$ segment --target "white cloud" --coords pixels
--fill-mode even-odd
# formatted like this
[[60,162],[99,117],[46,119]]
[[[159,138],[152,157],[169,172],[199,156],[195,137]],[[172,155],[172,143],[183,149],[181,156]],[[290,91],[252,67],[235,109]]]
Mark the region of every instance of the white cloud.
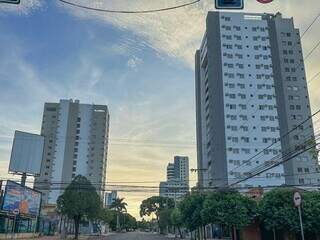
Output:
[[[186,63],[192,68],[194,64],[194,51],[198,48],[205,29],[205,20],[208,10],[213,10],[214,1],[210,0],[203,0],[201,3],[183,8],[165,12],[145,14],[120,14],[104,13],[78,9],[73,7],[68,7],[69,10],[78,17],[87,18],[96,18],[122,29],[130,30],[142,39],[141,44],[130,44],[134,39],[128,39],[121,44],[127,49],[130,47],[137,51],[147,45],[156,50],[160,56],[163,54],[180,59]],[[267,12],[274,13],[279,11],[283,12],[286,17],[294,17],[296,25],[303,28],[311,21],[313,16],[317,14],[317,10],[313,7],[318,4],[318,0],[308,0],[308,4],[304,4],[304,11],[301,11],[301,1],[286,0],[278,1],[267,5],[258,3],[254,0],[247,0],[245,11],[252,12]],[[105,2],[97,0],[73,0],[73,1],[87,6],[98,7],[107,9],[136,10],[154,9],[177,5],[189,2],[192,0],[164,0],[160,1],[140,0],[133,1],[123,0],[112,0]]]
[[137,71],[137,67],[143,63],[143,60],[140,58],[136,56],[132,56],[127,62],[127,66],[132,69],[136,71]]

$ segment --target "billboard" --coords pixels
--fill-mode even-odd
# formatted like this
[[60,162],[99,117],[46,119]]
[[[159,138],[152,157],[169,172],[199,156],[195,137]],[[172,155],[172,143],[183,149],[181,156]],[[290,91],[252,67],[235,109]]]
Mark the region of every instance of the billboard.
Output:
[[106,207],[110,207],[110,206],[114,201],[117,197],[117,191],[114,191],[114,190],[110,192],[106,192],[105,195],[105,205]]
[[41,201],[41,193],[30,188],[21,185],[12,181],[7,181],[5,192],[3,199],[2,208],[3,211],[7,211],[12,213],[14,212],[18,212],[21,214],[25,214],[30,215],[37,216],[39,212]]
[[29,174],[34,175],[40,174],[41,164],[43,155],[44,143],[44,137],[39,135],[19,131],[15,131],[11,155],[9,168],[9,172],[16,173],[25,173]]

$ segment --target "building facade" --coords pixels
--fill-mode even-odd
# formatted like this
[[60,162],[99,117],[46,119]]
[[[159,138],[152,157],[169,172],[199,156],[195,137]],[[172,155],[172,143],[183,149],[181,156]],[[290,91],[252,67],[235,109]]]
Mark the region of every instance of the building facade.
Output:
[[72,180],[76,175],[83,175],[95,186],[99,194],[103,196],[103,190],[106,179],[107,162],[109,127],[109,114],[108,107],[104,105],[82,104],[77,100],[62,100],[58,103],[45,103],[44,108],[41,133],[45,138],[45,144],[40,176],[35,178],[35,188],[43,192],[43,200],[44,204],[55,204],[58,197],[62,194],[63,190]]
[[167,167],[167,181],[163,182],[160,183],[159,190],[159,195],[165,197],[173,198],[175,200],[179,200],[189,192],[189,161],[188,157],[182,156],[175,156],[174,159],[174,163],[169,163]]
[[[225,12],[208,12],[206,24],[206,31],[200,49],[196,52],[195,61],[197,127],[197,150],[199,187],[221,187],[229,185],[247,177],[253,172],[281,161],[285,155],[307,139],[313,136],[313,129],[312,120],[306,121],[304,125],[293,131],[287,137],[283,137],[289,131],[311,115],[299,31],[294,27],[293,20],[282,18],[281,14],[253,14]],[[246,187],[273,185],[313,183],[318,182],[318,165],[310,152],[306,152],[285,163],[271,169],[238,185]]]

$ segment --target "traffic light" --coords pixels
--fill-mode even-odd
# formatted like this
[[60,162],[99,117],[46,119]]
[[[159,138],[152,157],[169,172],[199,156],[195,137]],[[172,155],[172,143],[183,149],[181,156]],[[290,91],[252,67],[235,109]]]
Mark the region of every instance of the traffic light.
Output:
[[20,0],[0,0],[0,3],[4,3],[15,4],[20,4]]
[[244,7],[244,3],[243,1],[245,0],[215,0],[215,3],[216,9],[243,9]]

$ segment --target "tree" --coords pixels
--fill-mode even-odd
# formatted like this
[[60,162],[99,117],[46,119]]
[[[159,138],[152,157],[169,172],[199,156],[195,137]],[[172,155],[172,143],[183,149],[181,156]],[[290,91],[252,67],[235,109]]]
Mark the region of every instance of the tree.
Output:
[[61,214],[66,216],[74,221],[75,229],[75,239],[78,239],[80,221],[84,218],[91,220],[99,219],[99,212],[102,207],[102,202],[93,185],[89,182],[85,176],[77,175],[73,180],[67,187],[62,195],[58,198],[57,203],[57,209]]
[[216,197],[217,203],[217,210],[216,212],[217,216],[211,216],[213,220],[216,220],[220,224],[224,224],[229,227],[233,227],[233,234],[235,239],[237,239],[237,233],[236,229],[240,229],[249,225],[252,223],[257,214],[257,204],[254,200],[242,195],[238,192],[231,191],[225,191],[223,192],[217,192],[218,196]]
[[140,215],[141,217],[145,216],[149,216],[153,214],[157,215],[156,216],[157,221],[159,221],[159,219],[160,211],[166,208],[174,208],[174,206],[175,204],[173,199],[159,196],[154,196],[147,199],[143,200],[141,205],[140,206]]
[[120,217],[121,213],[125,212],[127,211],[126,206],[127,208],[127,203],[124,202],[124,198],[115,198],[110,207],[110,209],[114,209],[117,213],[117,230],[120,230]]
[[115,215],[115,211],[114,210],[106,209],[108,208],[105,208],[101,209],[99,216],[99,220],[106,224],[110,224],[112,221]]
[[151,229],[151,222],[146,221],[143,217],[142,220],[137,222],[137,228],[139,228],[141,230],[145,231]]
[[304,192],[302,198],[303,201],[302,206],[302,215],[303,219],[304,229],[307,235],[312,235],[313,239],[315,239],[319,240],[320,238],[320,192]]
[[280,231],[298,233],[300,230],[299,219],[298,212],[294,206],[293,202],[293,198],[294,190],[287,188],[280,189],[275,189],[265,194],[259,205],[259,212],[260,218],[264,226],[267,230],[275,232],[276,230]]
[[210,224],[208,223],[215,224],[220,224],[221,222],[221,216],[220,216],[223,210],[221,209],[220,208],[219,201],[220,203],[221,198],[218,193],[214,192],[207,195],[206,196],[203,204],[203,208],[201,212],[202,221],[206,224]]
[[193,194],[187,196],[180,202],[179,207],[179,208],[181,212],[182,220],[184,223],[187,229],[191,231],[197,230],[199,238],[200,238],[200,233],[202,232],[203,234],[203,228],[204,224],[202,220],[201,213],[201,212],[203,208],[203,204],[205,199],[205,195],[200,193],[191,193]]
[[172,208],[164,208],[166,209],[162,209],[159,213],[159,224],[160,232],[163,233],[165,229],[170,227],[171,225],[172,227],[171,220],[171,214],[173,210]]
[[175,210],[174,208],[171,214],[171,222],[173,226],[177,228],[179,232],[180,238],[183,238],[181,230],[181,228],[183,225],[183,221],[181,212],[179,208],[175,208]]
[[127,213],[123,213],[122,215],[121,213],[121,218],[123,218],[123,228],[124,228],[128,231],[132,229],[136,229],[137,227],[137,222],[135,218],[131,215]]
[[[296,189],[290,188],[284,188],[282,189],[275,189],[265,194],[265,195],[259,205],[259,212],[260,218],[265,228],[270,231],[282,231],[285,235],[290,234],[296,234],[300,233],[300,225],[298,212],[293,202],[293,196]],[[311,235],[313,239],[319,239],[320,227],[320,192],[302,192],[302,215],[304,228],[306,235]]]

